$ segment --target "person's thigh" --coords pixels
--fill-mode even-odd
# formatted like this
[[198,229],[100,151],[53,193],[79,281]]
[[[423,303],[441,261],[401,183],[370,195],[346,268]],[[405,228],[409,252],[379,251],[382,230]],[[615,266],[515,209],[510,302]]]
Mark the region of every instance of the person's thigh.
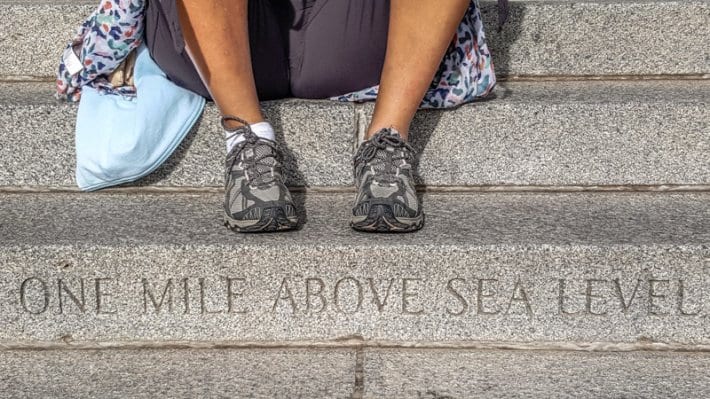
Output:
[[[287,51],[287,33],[283,31],[283,15],[282,0],[249,0],[249,36],[254,76],[259,98],[265,100],[282,98],[290,96],[289,75],[289,65]],[[170,79],[178,85],[208,98],[210,97],[209,93],[185,50],[175,0],[149,0],[146,12],[146,44],[153,58]]]
[[389,24],[389,0],[384,0],[311,0],[313,6],[306,12],[303,25],[293,28],[289,45],[291,60],[291,92],[295,97],[316,99],[336,96],[363,89],[378,84],[384,62]]
[[168,77],[172,81],[179,86],[190,90],[204,97],[209,97],[209,93],[203,84],[192,63],[185,51],[174,0],[167,1],[157,0],[149,0],[145,14],[145,43],[149,50],[150,54],[154,60]]
[[285,98],[290,96],[289,63],[287,40],[288,30],[284,27],[283,18],[290,16],[290,10],[283,5],[283,0],[249,0],[249,25],[250,47],[254,76],[259,100],[269,100]]

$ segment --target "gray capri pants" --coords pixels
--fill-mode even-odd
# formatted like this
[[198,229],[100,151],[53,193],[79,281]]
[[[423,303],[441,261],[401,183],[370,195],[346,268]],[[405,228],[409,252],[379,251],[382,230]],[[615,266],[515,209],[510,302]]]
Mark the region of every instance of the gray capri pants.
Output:
[[[385,56],[389,18],[389,0],[249,0],[248,20],[252,62],[259,99],[266,100],[292,97],[312,99],[322,99],[364,89],[378,84]],[[178,17],[175,0],[149,0],[146,15],[146,44],[153,58],[173,82],[209,99],[209,94],[186,52]]]

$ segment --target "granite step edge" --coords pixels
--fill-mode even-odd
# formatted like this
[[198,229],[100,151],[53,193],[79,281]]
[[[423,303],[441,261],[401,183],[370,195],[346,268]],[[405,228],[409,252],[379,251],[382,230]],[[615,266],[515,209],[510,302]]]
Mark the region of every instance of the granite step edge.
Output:
[[[710,142],[703,132],[704,118],[710,103],[710,86],[709,82],[665,82],[509,83],[502,85],[495,98],[448,111],[424,111],[418,114],[413,125],[412,142],[421,155],[418,184],[432,186],[665,186],[702,185],[710,182],[710,176],[705,149],[710,150]],[[73,135],[77,108],[51,100],[43,84],[0,85],[0,109],[7,110],[0,118],[4,123],[0,137],[0,187],[71,187],[74,183],[75,161]],[[291,187],[344,187],[352,184],[352,157],[360,132],[372,112],[372,104],[355,105],[323,101],[288,100],[263,104],[280,133],[279,140],[288,149],[285,160],[287,181]],[[219,187],[223,185],[223,159],[224,145],[218,137],[217,112],[209,106],[197,129],[159,171],[137,183],[141,186]],[[32,145],[36,131],[42,131],[52,145],[39,147]],[[512,112],[520,118],[506,117]]]

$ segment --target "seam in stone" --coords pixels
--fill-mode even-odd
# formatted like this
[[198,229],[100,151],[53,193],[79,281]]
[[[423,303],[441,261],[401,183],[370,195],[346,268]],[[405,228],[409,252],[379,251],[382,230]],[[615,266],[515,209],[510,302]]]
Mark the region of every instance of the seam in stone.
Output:
[[[607,81],[611,82],[616,81],[626,81],[683,80],[706,80],[710,79],[710,74],[699,73],[701,74],[669,74],[647,75],[620,74],[616,75],[514,75],[501,75],[496,77],[499,82],[544,82]],[[54,82],[55,78],[51,76],[13,75],[2,75],[0,78],[0,83],[50,83]]]
[[19,75],[15,76],[4,76],[0,77],[0,83],[4,84],[27,83],[51,83],[56,81],[56,78],[47,77],[43,76],[34,76]]
[[[529,185],[485,185],[463,186],[439,186],[429,185],[417,187],[417,191],[436,194],[461,193],[523,193],[527,192],[542,193],[575,193],[579,192],[590,193],[596,192],[603,193],[622,193],[627,192],[650,193],[701,193],[710,192],[710,184],[684,185],[672,185],[667,185]],[[214,194],[223,192],[223,187],[209,187],[147,186],[145,187],[125,187],[104,189],[90,195],[105,194]],[[0,194],[76,194],[83,193],[79,188],[64,186],[55,187],[41,186],[0,186]],[[289,188],[292,192],[324,193],[353,193],[355,189],[349,186],[313,187],[294,186]]]
[[666,80],[670,81],[681,80],[705,80],[710,79],[710,74],[681,74],[675,75],[671,74],[643,75],[620,74],[618,75],[529,75],[506,75],[496,78],[501,82],[562,82],[607,81],[611,82],[620,81],[647,81]]
[[356,348],[354,378],[355,378],[354,385],[353,393],[351,397],[353,399],[363,399],[365,390],[365,349],[362,345]]
[[[581,352],[695,352],[710,353],[710,344],[690,344],[666,342],[539,342],[452,341],[432,342],[419,341],[415,342],[406,342],[379,340],[365,340],[361,338],[345,338],[340,340],[326,341],[76,341],[72,340],[46,341],[10,341],[0,342],[0,351],[19,350],[111,350],[144,349],[164,350],[177,349],[353,349],[357,350],[374,349],[406,349],[415,350],[436,349],[459,350],[500,350],[523,351],[558,351]],[[364,361],[364,355],[360,361]]]

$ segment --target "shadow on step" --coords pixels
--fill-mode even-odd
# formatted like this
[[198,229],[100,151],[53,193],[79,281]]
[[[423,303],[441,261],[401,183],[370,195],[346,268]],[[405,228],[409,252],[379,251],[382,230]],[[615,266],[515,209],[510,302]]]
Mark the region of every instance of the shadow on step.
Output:
[[[493,60],[498,77],[503,80],[510,75],[512,70],[510,51],[512,46],[518,39],[521,33],[522,22],[526,14],[526,8],[524,3],[512,2],[508,21],[501,32],[497,30],[497,7],[495,1],[483,1],[481,5],[481,12],[484,22],[488,43],[493,56]],[[277,139],[282,149],[285,178],[288,186],[293,187],[301,193],[293,197],[302,217],[301,224],[307,223],[307,216],[305,211],[306,193],[299,189],[308,186],[307,178],[299,168],[298,158],[287,144],[282,127],[284,122],[279,107],[271,107],[267,110],[269,120],[273,122],[277,135]],[[437,128],[444,113],[440,111],[423,111],[418,113],[412,125],[411,142],[418,154],[418,158],[415,163],[415,178],[417,185],[425,187],[427,183],[418,170],[420,158]],[[198,132],[205,121],[201,118],[196,124],[176,151],[163,165],[150,175],[136,183],[130,185],[145,186],[158,185],[167,179],[178,170],[195,141]],[[505,98],[512,94],[509,88],[499,86],[492,95],[477,102],[483,102]],[[223,157],[224,153],[215,154],[215,157]],[[471,111],[476,112],[474,103]],[[455,141],[458,137],[451,137]]]
[[[497,3],[493,1],[484,1],[481,5],[481,14],[483,19],[488,44],[492,55],[496,73],[499,80],[504,80],[511,75],[511,59],[510,52],[512,44],[516,42],[521,34],[522,26],[526,13],[526,7],[524,3],[516,2],[511,2],[509,17],[502,30],[498,31],[498,18]],[[438,126],[441,119],[446,111],[428,110],[418,112],[413,122],[410,137],[411,143],[417,152],[417,158],[414,171],[416,183],[420,186],[426,187],[427,183],[419,172],[420,159]],[[509,87],[499,86],[489,96],[465,107],[471,107],[471,112],[475,112],[476,104],[491,101],[504,99],[513,94]],[[449,140],[456,140],[459,138],[451,136]]]
[[203,122],[204,112],[203,114],[197,121],[189,133],[171,156],[157,169],[153,173],[134,183],[129,183],[123,186],[148,186],[155,185],[169,178],[182,162],[186,156],[194,142],[198,132]]
[[[510,9],[508,20],[501,31],[498,30],[498,18],[497,5],[495,1],[483,1],[481,4],[481,13],[485,28],[487,43],[491,52],[497,77],[505,79],[513,75],[513,66],[511,61],[513,56],[520,57],[520,54],[511,54],[511,47],[519,38],[522,32],[523,22],[526,16],[527,12],[525,3],[510,1],[509,11]],[[537,33],[533,37],[540,37]],[[530,53],[536,49],[530,49]]]
[[293,200],[299,216],[299,228],[301,228],[307,223],[308,219],[307,211],[305,206],[307,194],[303,188],[308,186],[306,177],[300,169],[298,159],[288,144],[284,132],[284,122],[280,107],[269,107],[266,111],[268,120],[273,124],[276,135],[276,140],[280,147],[283,158],[282,161],[286,186],[294,188],[302,193],[296,195],[292,195]]
[[[141,187],[157,185],[166,180],[177,170],[189,152],[204,122],[204,118],[210,116],[204,113],[178,148],[164,164],[151,174],[135,183],[128,183],[122,187],[136,186]],[[283,157],[284,172],[287,186],[296,187],[296,191],[304,191],[299,189],[306,185],[306,178],[299,168],[297,157],[288,145],[283,133],[282,124],[282,119],[276,106],[268,111],[269,120],[273,123],[276,133],[276,140],[279,144]],[[306,193],[292,196],[300,216],[299,225],[307,223],[307,215],[305,207]],[[226,155],[223,151],[213,155],[223,160]],[[220,132],[214,132],[216,140],[223,140]],[[218,173],[224,173],[224,169],[220,169]]]

